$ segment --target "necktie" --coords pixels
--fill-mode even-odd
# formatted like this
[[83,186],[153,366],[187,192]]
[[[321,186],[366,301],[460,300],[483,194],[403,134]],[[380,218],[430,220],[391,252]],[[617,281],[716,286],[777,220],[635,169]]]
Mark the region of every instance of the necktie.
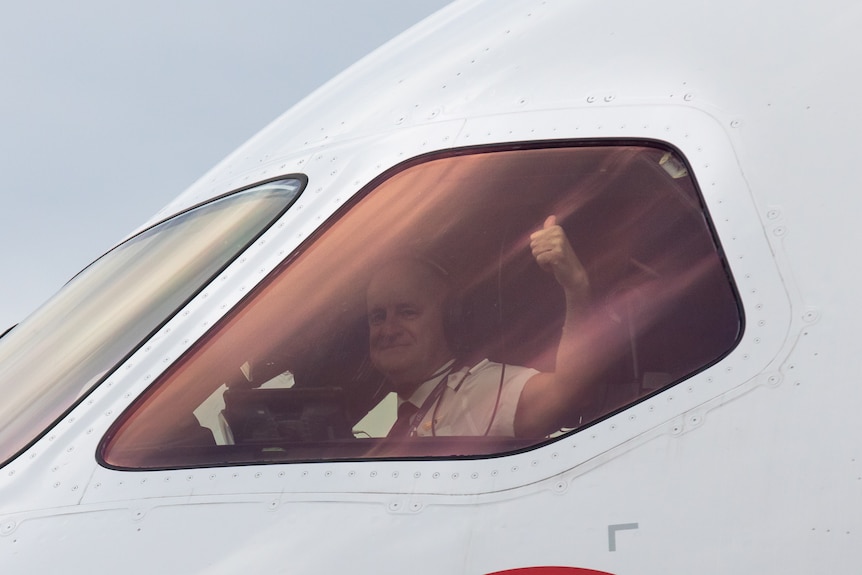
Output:
[[398,408],[398,414],[395,422],[387,435],[388,438],[403,438],[407,436],[411,429],[413,416],[417,413],[418,407],[409,402],[403,402]]

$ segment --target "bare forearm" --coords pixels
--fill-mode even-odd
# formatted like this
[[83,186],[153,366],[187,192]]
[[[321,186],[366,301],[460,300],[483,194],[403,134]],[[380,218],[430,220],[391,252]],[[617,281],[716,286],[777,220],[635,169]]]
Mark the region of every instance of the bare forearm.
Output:
[[546,435],[558,429],[563,421],[576,414],[589,418],[601,396],[600,386],[596,385],[599,370],[600,344],[594,337],[595,315],[590,305],[588,286],[578,291],[566,290],[566,310],[564,323],[557,349],[555,371],[538,374],[529,381],[523,390],[516,414],[515,427],[517,436],[536,437]]
[[529,380],[521,395],[515,418],[515,430],[518,435],[535,437],[545,435],[556,430],[563,419],[572,413],[589,414],[600,398],[596,380],[600,371],[601,328],[596,326],[594,309],[591,305],[590,284],[587,272],[554,216],[548,216],[541,230],[531,235],[531,249],[536,262],[544,270],[552,274],[565,293],[566,306],[563,327],[557,350],[555,372],[538,374]]

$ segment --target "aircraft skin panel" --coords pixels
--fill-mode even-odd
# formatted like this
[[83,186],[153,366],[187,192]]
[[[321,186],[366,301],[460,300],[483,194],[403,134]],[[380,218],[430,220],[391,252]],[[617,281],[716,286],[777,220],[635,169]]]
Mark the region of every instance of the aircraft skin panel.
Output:
[[[268,127],[186,192],[199,198],[236,188],[247,175],[280,166],[279,148],[294,156],[298,150],[326,148],[338,139],[479,115],[507,114],[521,110],[586,108],[590,105],[666,104],[697,108],[720,114],[725,126],[761,109],[785,105],[814,117],[819,112],[806,103],[815,101],[819,77],[840,77],[838,60],[826,61],[802,57],[781,77],[772,65],[781,44],[762,31],[746,36],[762,7],[744,4],[713,6],[695,18],[690,7],[678,6],[680,18],[666,18],[666,12],[633,2],[624,8],[625,18],[604,19],[601,3],[517,2],[508,4],[478,3],[454,4],[395,42],[390,49],[375,52],[326,85]],[[823,14],[771,14],[769,27],[777,38],[794,37],[793,54],[803,54],[815,39],[810,32],[795,34],[802,22],[816,22]],[[560,72],[560,55],[589,53],[589,60],[575,58]],[[756,99],[730,87],[758,84]],[[747,66],[726,67],[727,61],[746,62]],[[736,127],[747,132],[757,127],[739,123]],[[650,50],[629,50],[628,45],[648,46]],[[770,82],[763,83],[763,72],[770,71]],[[701,44],[711,49],[691,50]],[[847,37],[837,33],[835,43]],[[724,37],[733,32],[733,43]],[[376,82],[364,81],[371,74]]]
[[[610,419],[593,430],[596,439],[574,460],[567,458],[552,465],[533,466],[534,454],[514,457],[522,462],[512,463],[521,471],[517,474],[500,474],[497,461],[474,461],[456,463],[466,469],[460,475],[466,477],[476,474],[488,480],[468,482],[470,493],[499,491],[547,478],[578,464],[593,460],[609,450],[629,449],[632,443],[637,443],[658,433],[673,432],[685,418],[680,416],[680,410],[698,410],[702,415],[712,403],[726,403],[728,395],[742,394],[763,382],[753,378],[764,371],[781,351],[788,326],[776,321],[767,322],[763,319],[765,312],[757,312],[757,306],[763,297],[776,310],[785,296],[780,278],[774,268],[771,277],[766,273],[773,267],[767,244],[763,241],[758,252],[755,241],[746,241],[744,253],[735,254],[733,244],[726,247],[730,259],[744,255],[745,265],[743,272],[734,275],[741,277],[740,290],[746,302],[746,292],[755,290],[761,298],[746,308],[754,310],[748,321],[750,326],[740,344],[722,364],[693,378],[686,387],[686,392],[675,395],[673,402],[656,402],[634,406],[627,415]],[[183,343],[201,333],[203,324],[210,325],[218,319],[219,309],[213,314],[190,322],[182,317],[164,329],[170,334],[153,342],[162,345],[163,351],[155,355],[157,366],[166,367],[180,352]],[[229,271],[217,285],[218,290],[205,292],[200,299],[209,300],[226,292],[237,299],[248,289],[244,283],[232,284],[231,277],[246,279],[243,269],[268,270],[278,264],[278,258],[268,258],[266,265],[250,251],[245,262],[239,263],[237,272]],[[149,370],[143,375],[132,368],[131,383],[118,383],[116,387],[126,391],[112,394],[113,399],[105,403],[105,411],[114,414],[124,408],[130,395],[138,394],[161,372]],[[749,227],[756,216],[751,210],[747,192],[737,174],[729,148],[724,147],[729,173],[726,178],[742,188],[740,192],[730,196],[739,200],[742,207],[729,205],[738,220],[748,211]],[[399,464],[386,464],[390,471],[378,473],[374,479],[360,488],[361,492],[398,492],[405,488],[401,479],[391,480],[392,473],[403,473]],[[427,472],[421,482],[410,482],[411,491],[464,493],[465,486],[459,483],[451,485],[434,480]],[[101,501],[114,482],[107,478],[116,472],[97,468],[93,481],[100,484],[99,491],[87,489],[85,500]],[[720,167],[721,135],[705,116],[704,128],[710,136],[719,138],[710,155],[714,171]],[[312,466],[311,477],[316,479],[291,487],[298,490],[325,488],[319,482],[318,466]],[[113,418],[105,417],[99,432],[94,432],[84,449],[92,451]],[[180,495],[187,492],[186,481],[170,481],[170,492]],[[142,365],[145,358],[156,351],[153,347],[143,349],[130,365]],[[745,282],[745,270],[758,269],[758,281]],[[692,132],[696,120],[688,113],[680,121]],[[526,117],[523,125],[541,127],[541,117]],[[263,246],[272,243],[282,244],[284,240],[267,238]],[[128,485],[124,483],[116,497],[123,498]],[[183,477],[184,472],[163,472],[168,476]],[[555,452],[549,449],[542,459],[548,459]],[[738,390],[740,378],[749,383]],[[716,221],[719,233],[726,222]],[[163,482],[156,482],[156,489],[164,489]],[[102,386],[106,394],[110,394],[110,386]],[[729,189],[731,185],[722,181],[722,188]],[[728,197],[720,206],[730,204]],[[94,399],[101,393],[100,389],[93,395]],[[343,477],[345,472],[332,472]],[[272,475],[264,469],[263,476]],[[706,139],[696,143],[702,146]],[[578,444],[573,436],[571,443]]]
[[[862,561],[862,460],[857,441],[860,405],[858,266],[854,260],[860,202],[856,135],[862,128],[856,107],[862,86],[853,71],[862,55],[857,33],[862,9],[848,2],[789,7],[737,2],[714,4],[668,3],[468,0],[455,3],[362,60],[272,123],[164,208],[150,223],[227,192],[289,174],[307,174],[309,187],[282,218],[42,437],[0,471],[0,564],[4,572],[54,572],[61,565],[90,572],[244,573],[449,573],[509,575],[561,575],[759,572],[843,572]],[[743,334],[727,355],[681,382],[548,444],[500,457],[284,463],[122,471],[98,464],[95,453],[118,417],[291,255],[389,169],[436,152],[464,148],[561,141],[658,142],[678,152],[696,182],[742,307]]]

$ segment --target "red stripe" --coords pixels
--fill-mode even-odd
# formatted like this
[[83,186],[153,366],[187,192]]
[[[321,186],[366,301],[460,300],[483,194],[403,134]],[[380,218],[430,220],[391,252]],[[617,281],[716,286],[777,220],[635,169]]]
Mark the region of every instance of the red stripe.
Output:
[[500,571],[488,574],[489,575],[613,575],[605,572],[581,568],[571,567],[547,566],[545,567],[529,567]]

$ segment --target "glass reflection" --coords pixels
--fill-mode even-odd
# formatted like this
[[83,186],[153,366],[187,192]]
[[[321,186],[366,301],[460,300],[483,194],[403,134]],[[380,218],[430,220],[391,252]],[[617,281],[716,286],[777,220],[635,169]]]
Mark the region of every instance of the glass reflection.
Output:
[[[477,456],[525,447],[587,424],[698,371],[728,352],[738,339],[741,324],[739,308],[690,176],[669,173],[659,162],[668,150],[650,146],[592,146],[498,151],[437,158],[394,174],[356,203],[279,269],[143,396],[114,427],[101,452],[106,463],[118,467],[171,467],[247,462],[298,461],[378,457]],[[414,411],[396,424],[399,408],[409,403]],[[290,385],[271,384],[277,376]]]
[[108,253],[78,275],[40,309],[0,339],[0,392],[4,399],[0,407],[0,461],[6,461],[42,432],[107,374],[149,334],[159,326],[283,212],[297,196],[303,185],[299,179],[286,179],[218,200],[184,213],[136,236]]

